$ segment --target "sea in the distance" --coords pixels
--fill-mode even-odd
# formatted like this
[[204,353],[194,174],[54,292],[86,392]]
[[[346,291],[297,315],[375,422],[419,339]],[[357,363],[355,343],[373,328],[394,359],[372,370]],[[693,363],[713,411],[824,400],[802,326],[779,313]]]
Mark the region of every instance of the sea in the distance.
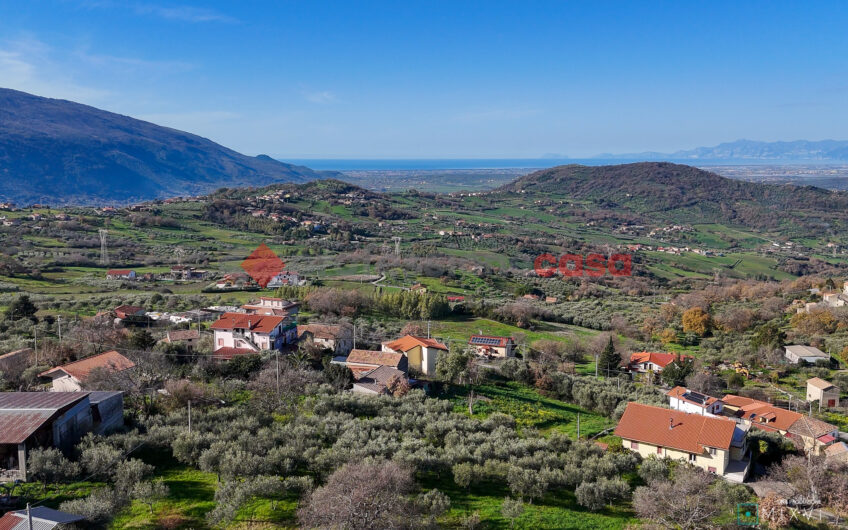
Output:
[[[569,158],[505,159],[302,159],[293,159],[285,158],[283,162],[305,166],[317,170],[353,171],[422,170],[502,169],[519,168],[537,169],[569,164],[579,164],[592,166],[633,163],[647,161],[643,159],[625,159],[621,158],[609,159],[596,158],[584,159]],[[670,159],[664,161],[697,166],[744,165],[827,165],[837,162],[817,161],[770,160],[754,159],[692,159],[678,160]]]

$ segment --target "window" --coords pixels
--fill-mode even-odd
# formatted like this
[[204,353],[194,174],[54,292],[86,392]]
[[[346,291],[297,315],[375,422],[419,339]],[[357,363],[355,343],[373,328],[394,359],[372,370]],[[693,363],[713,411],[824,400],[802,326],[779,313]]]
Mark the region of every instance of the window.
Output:
[[661,455],[663,451],[663,448],[660,446],[658,446],[657,449],[657,454],[659,454]]
[[716,448],[710,447],[708,449],[710,455],[716,455],[717,451]]
[[691,463],[695,463],[697,459],[697,455],[693,454],[689,454],[689,456],[688,461]]
[[716,468],[711,466],[709,467],[708,468],[708,472],[715,474],[716,472]]
[[639,445],[638,442],[632,441],[630,446],[632,450],[637,450],[639,449]]
[[225,341],[221,338],[219,338],[218,341],[218,346],[223,346],[224,342]]

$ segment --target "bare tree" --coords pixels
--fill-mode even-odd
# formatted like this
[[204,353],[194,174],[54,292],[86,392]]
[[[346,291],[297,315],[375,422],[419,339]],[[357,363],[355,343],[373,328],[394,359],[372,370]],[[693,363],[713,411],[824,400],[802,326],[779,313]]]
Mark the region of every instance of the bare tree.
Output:
[[372,529],[397,529],[410,527],[415,522],[408,516],[415,511],[415,505],[409,497],[416,485],[410,469],[388,460],[378,463],[349,463],[330,475],[326,484],[307,495],[298,514],[301,524],[309,528]]

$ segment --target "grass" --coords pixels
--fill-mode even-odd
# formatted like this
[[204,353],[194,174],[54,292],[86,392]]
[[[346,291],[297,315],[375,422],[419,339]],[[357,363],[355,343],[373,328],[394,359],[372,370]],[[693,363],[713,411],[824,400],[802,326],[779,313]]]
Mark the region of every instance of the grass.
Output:
[[[615,423],[610,419],[563,402],[542,396],[535,389],[514,381],[502,383],[492,383],[475,386],[474,391],[481,399],[474,403],[474,417],[484,419],[495,411],[513,416],[519,426],[535,428],[544,433],[555,431],[564,432],[572,438],[577,439],[577,415],[580,414],[580,438],[586,438],[611,426]],[[454,403],[457,412],[468,412],[467,402],[468,390],[465,386],[451,386],[446,397]]]
[[[515,521],[514,528],[567,529],[618,529],[637,522],[633,513],[623,506],[617,506],[597,512],[591,512],[578,505],[572,491],[558,490],[547,495],[533,504],[525,504],[523,513]],[[486,482],[474,484],[466,490],[455,485],[449,476],[435,477],[424,479],[423,484],[426,489],[435,488],[449,496],[451,500],[451,509],[439,520],[440,526],[450,528],[463,528],[465,519],[476,511],[483,523],[482,528],[506,529],[511,527],[509,520],[502,516],[501,510],[504,499],[511,496],[509,489],[504,483]]]
[[168,497],[154,504],[154,514],[150,513],[148,506],[141,503],[135,502],[119,514],[109,527],[118,528],[151,529],[159,527],[157,521],[165,519],[179,522],[178,528],[206,528],[205,515],[215,507],[214,496],[217,485],[216,474],[205,472],[180,464],[171,458],[169,452],[155,451],[141,452],[138,456],[147,462],[156,466],[155,478],[162,479],[169,489]]

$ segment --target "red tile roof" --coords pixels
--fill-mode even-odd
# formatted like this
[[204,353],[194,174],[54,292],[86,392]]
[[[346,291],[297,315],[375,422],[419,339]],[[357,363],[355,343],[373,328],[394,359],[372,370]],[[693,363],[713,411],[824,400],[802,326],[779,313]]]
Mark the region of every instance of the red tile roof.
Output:
[[391,349],[400,352],[406,352],[418,346],[443,350],[448,352],[448,347],[433,339],[417,337],[409,335],[407,335],[394,341],[385,343],[386,346]]
[[24,518],[15,514],[14,512],[8,512],[0,518],[0,530],[12,530],[23,521]]
[[691,356],[682,355],[675,353],[645,352],[637,352],[631,354],[630,361],[631,364],[638,364],[650,362],[662,368],[663,368],[675,360],[682,359],[691,358]]
[[625,439],[641,442],[663,447],[668,447],[691,453],[700,454],[708,447],[729,450],[736,424],[733,420],[686,413],[674,410],[631,402],[627,407],[615,431],[615,435]]
[[234,313],[228,312],[220,316],[219,320],[212,324],[211,329],[224,330],[244,329],[256,333],[260,333],[269,334],[284,321],[284,318],[279,316],[259,315],[252,315],[240,313]]
[[50,376],[56,374],[61,371],[70,375],[79,381],[84,381],[90,374],[94,370],[99,368],[114,372],[118,372],[133,368],[135,364],[115,350],[92,356],[42,372],[39,376]]
[[735,415],[750,422],[761,429],[772,430],[788,431],[793,424],[800,419],[803,415],[799,413],[780,408],[765,402],[737,395],[727,395],[723,397],[724,404],[740,410]]
[[146,311],[142,307],[127,305],[122,305],[115,308],[114,311],[119,318],[123,319],[129,316],[137,314]]
[[129,275],[132,271],[128,269],[112,269],[107,271],[107,275]]
[[212,357],[217,359],[230,360],[236,356],[254,354],[258,354],[258,352],[252,349],[247,348],[221,347],[213,352]]

